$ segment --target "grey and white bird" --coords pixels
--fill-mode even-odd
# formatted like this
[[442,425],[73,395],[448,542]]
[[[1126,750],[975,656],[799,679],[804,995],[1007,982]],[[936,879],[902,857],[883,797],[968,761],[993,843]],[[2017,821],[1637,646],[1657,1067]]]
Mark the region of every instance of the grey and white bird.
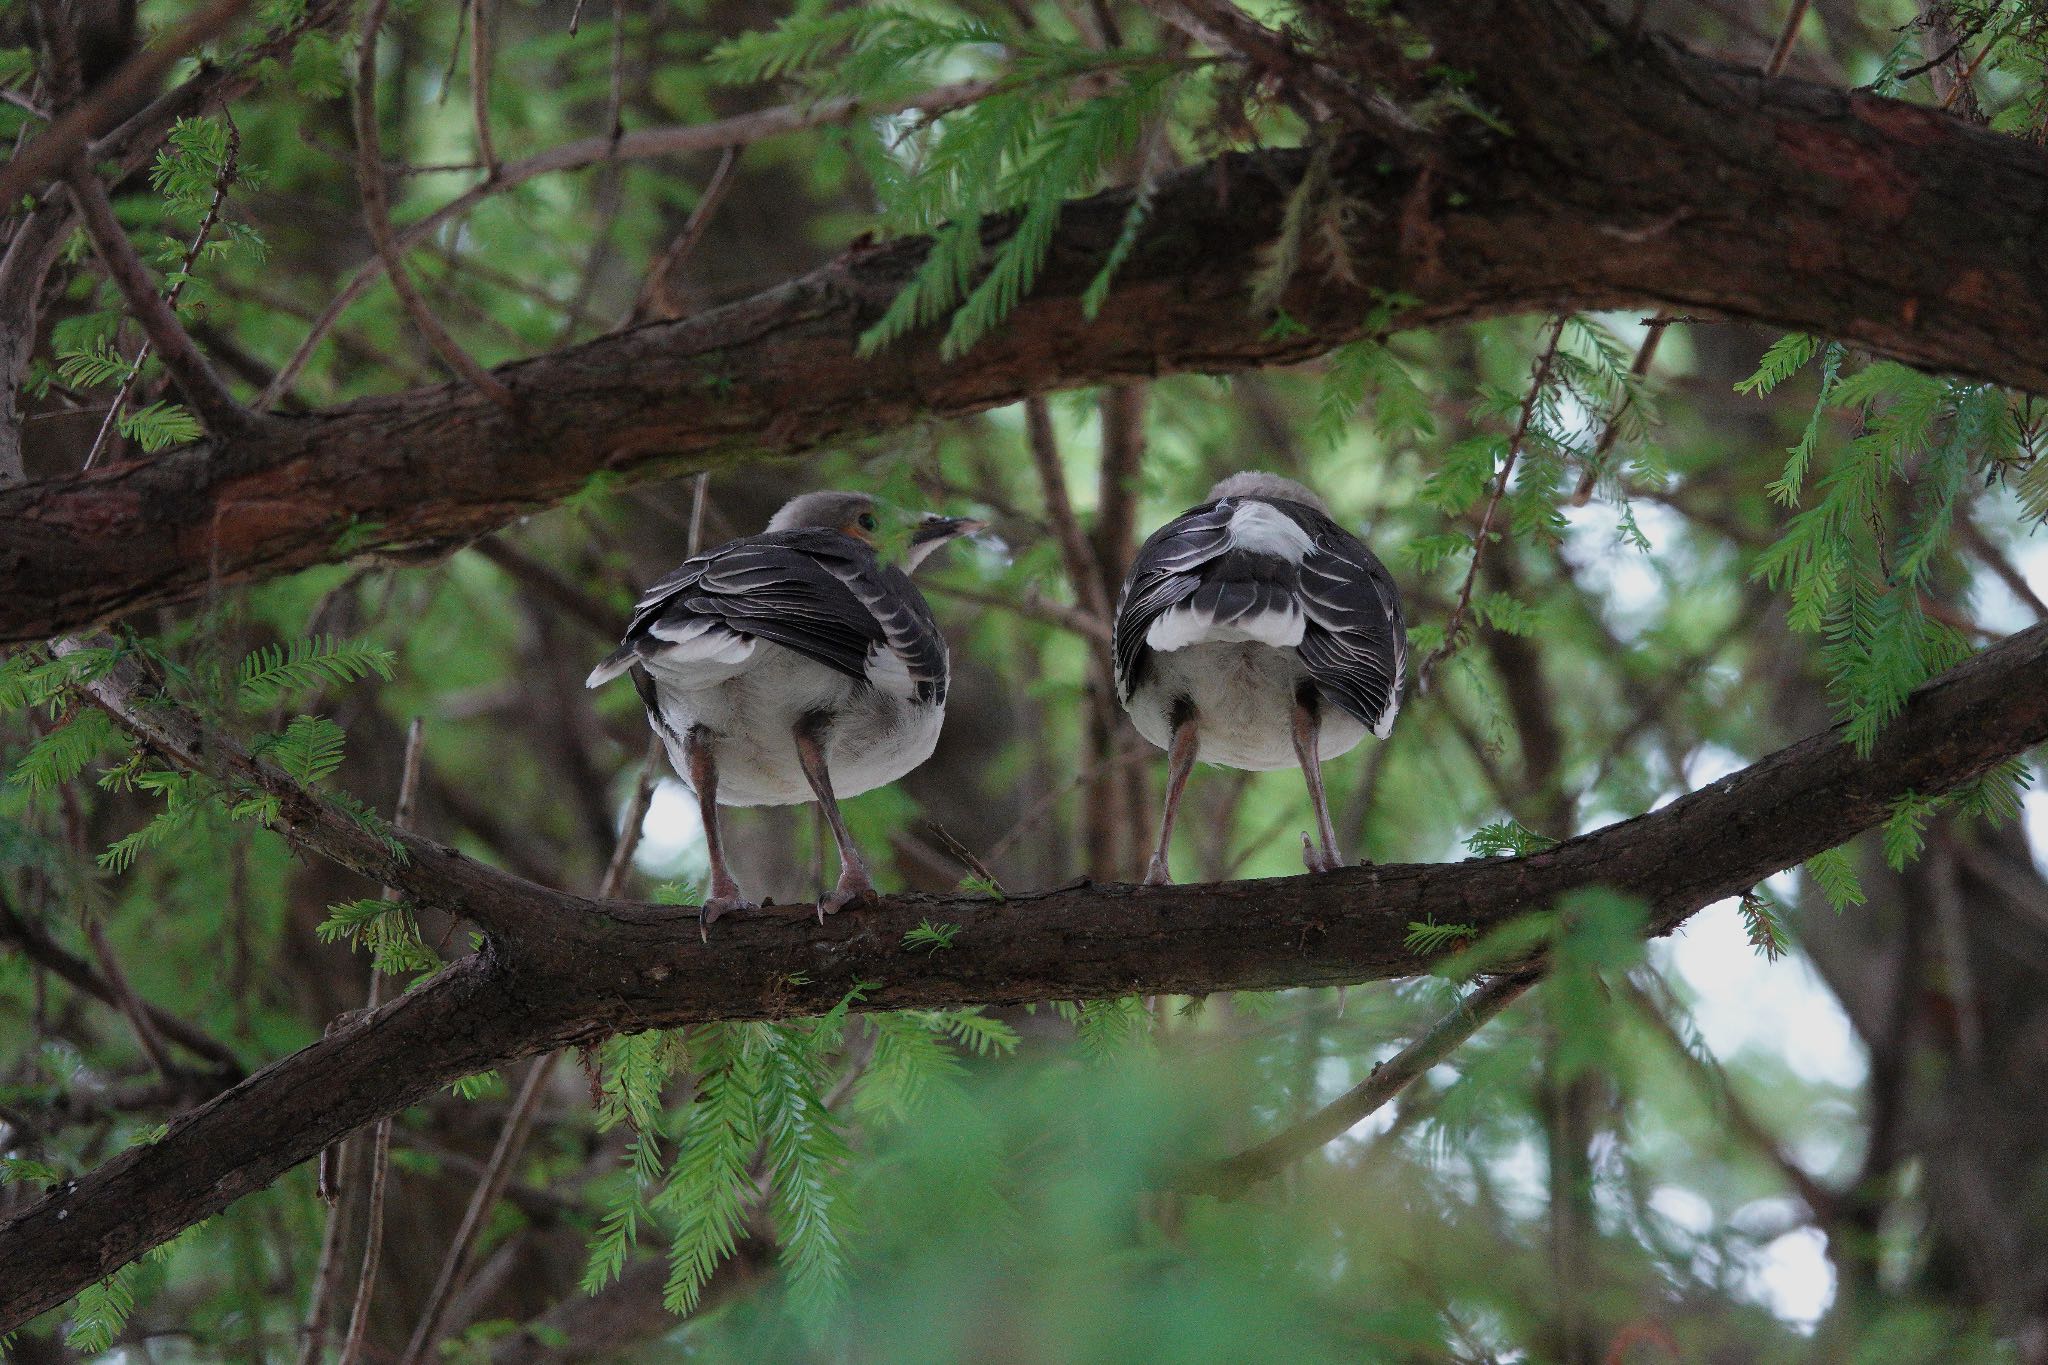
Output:
[[1144,880],[1153,886],[1169,882],[1168,851],[1180,797],[1195,760],[1249,771],[1301,767],[1314,805],[1322,849],[1302,835],[1304,862],[1311,872],[1341,866],[1319,765],[1353,749],[1368,732],[1385,740],[1398,711],[1406,664],[1406,635],[1398,593],[1387,570],[1361,540],[1333,521],[1320,497],[1292,480],[1261,472],[1242,472],[1217,482],[1206,501],[1161,527],[1139,549],[1119,596],[1112,643],[1118,696],[1143,737],[1170,754],[1169,777],[1159,837]]
[[842,863],[837,885],[818,902],[819,917],[874,894],[871,872],[839,812],[838,797],[856,795],[901,778],[931,755],[942,726],[948,683],[948,651],[924,598],[908,576],[934,549],[985,524],[968,518],[926,516],[911,529],[900,568],[877,553],[878,505],[866,494],[820,490],[793,498],[776,513],[763,534],[739,538],[693,558],[645,590],[621,644],[588,675],[593,688],[631,671],[649,718],[676,771],[698,799],[710,860],[710,887],[701,912],[706,925],[728,911],[750,908],[727,868],[716,806],[788,805],[817,800],[830,823]]

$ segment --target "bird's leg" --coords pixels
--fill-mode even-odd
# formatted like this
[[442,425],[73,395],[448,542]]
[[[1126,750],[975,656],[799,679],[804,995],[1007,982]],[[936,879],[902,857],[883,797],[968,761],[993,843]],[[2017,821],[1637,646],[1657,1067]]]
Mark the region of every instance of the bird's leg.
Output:
[[794,733],[800,763],[832,830],[840,854],[841,874],[834,889],[817,902],[820,924],[826,914],[833,913],[856,901],[874,899],[875,891],[866,862],[850,835],[832,789],[825,753],[824,739],[829,723],[823,716],[807,716],[796,725]]
[[1314,807],[1322,845],[1319,854],[1306,831],[1302,834],[1303,858],[1306,868],[1312,872],[1336,871],[1341,865],[1320,767],[1319,746],[1320,721],[1316,702],[1312,694],[1297,695],[1292,712],[1292,737],[1299,764],[1304,774]]
[[1168,861],[1171,837],[1181,796],[1197,755],[1198,739],[1194,709],[1190,703],[1183,701],[1176,703],[1171,715],[1173,729],[1169,757],[1169,775],[1158,842],[1147,869],[1143,885],[1159,886],[1172,884]]
[[710,888],[702,907],[700,923],[706,926],[728,911],[754,909],[755,905],[743,898],[725,863],[716,799],[717,772],[708,732],[701,726],[693,726],[685,736],[683,745],[688,779],[698,799],[710,864]]

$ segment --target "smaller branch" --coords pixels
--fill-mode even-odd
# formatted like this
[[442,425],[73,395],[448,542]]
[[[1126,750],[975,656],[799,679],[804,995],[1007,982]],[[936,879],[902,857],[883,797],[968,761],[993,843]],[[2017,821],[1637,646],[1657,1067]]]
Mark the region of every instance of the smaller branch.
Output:
[[487,182],[495,179],[500,171],[493,139],[489,111],[489,88],[493,59],[490,28],[490,0],[474,0],[470,35],[471,63],[471,100],[476,142]]
[[1996,575],[2015,596],[2033,612],[2037,620],[2048,621],[2048,605],[2002,550],[1990,540],[1971,516],[1958,518],[1961,538],[1971,553]]
[[217,435],[246,429],[255,423],[253,414],[238,403],[176,316],[170,300],[158,288],[115,215],[104,185],[80,162],[65,177],[71,197],[99,257],[180,392],[208,428]]
[[[1580,481],[1569,500],[1570,506],[1583,507],[1589,502],[1595,487],[1601,463],[1614,447],[1618,438],[1621,420],[1634,403],[1634,393],[1628,392],[1609,417],[1587,462]],[[1648,320],[1648,328],[1630,368],[1631,375],[1639,380],[1646,376],[1658,350],[1664,332],[1674,319],[1668,312],[1660,311]]]
[[1778,1141],[1734,1091],[1727,1074],[1714,1062],[1695,1053],[1670,1019],[1668,1010],[1682,1008],[1674,999],[1661,1002],[1633,978],[1623,977],[1617,985],[1644,1021],[1670,1049],[1713,1107],[1720,1109],[1738,1136],[1780,1171],[1818,1221],[1829,1221],[1840,1208],[1840,1200],[1787,1154]]
[[[385,1191],[394,1118],[387,1114],[376,1123],[372,1141],[365,1244],[349,1326],[340,1359],[341,1365],[353,1365],[360,1357],[367,1334],[369,1306],[373,1300],[383,1237]],[[412,825],[417,793],[423,744],[423,721],[416,716],[410,723],[403,760],[400,787],[393,815],[393,828],[404,830]],[[364,1014],[373,1013],[382,1002],[383,973],[373,961]],[[399,892],[388,884],[382,892],[386,899],[394,898]]]
[[1765,76],[1774,78],[1782,74],[1796,45],[1800,30],[1810,6],[1810,0],[1795,0],[1781,31],[1780,36],[1764,69]]
[[[562,1055],[558,1050],[536,1060],[527,1073],[442,1264],[441,1269],[399,1365],[416,1365],[425,1358],[443,1331],[443,1319],[468,1273],[485,1219],[503,1195],[517,1159],[527,1141],[542,1093],[558,1066]],[[598,889],[598,899],[616,899],[629,873],[665,753],[659,739],[651,739],[624,815],[620,834]]]
[[[862,114],[881,115],[916,108],[934,115],[974,102],[992,90],[994,82],[969,80],[890,100],[865,102],[850,97],[776,107],[702,124],[636,130],[616,140],[606,137],[587,138],[501,165],[496,179],[480,183],[398,233],[394,240],[399,255],[429,239],[445,223],[468,212],[484,200],[544,174],[575,169],[611,159],[639,159],[713,150],[843,121]],[[312,352],[344,311],[388,269],[389,260],[379,252],[344,283],[258,404],[268,407],[293,384]]]
[[[5,898],[4,888],[0,888],[0,942],[12,942],[29,959],[79,990],[113,1006],[116,1002],[114,988],[86,961],[65,950],[41,928],[21,916]],[[213,1065],[225,1078],[240,1079],[242,1067],[232,1051],[195,1026],[148,1003],[142,1006],[154,1031]]]
[[[218,221],[229,187],[236,175],[240,142],[239,130],[231,118],[227,122],[226,150],[209,205],[182,260],[178,276],[165,296],[165,304],[174,317],[177,303],[211,232]],[[82,469],[90,470],[117,424],[151,349],[151,342],[146,336],[119,387],[82,465]]]
[[1009,612],[1072,632],[1099,649],[1106,649],[1112,637],[1110,624],[1075,607],[1044,598],[1033,583],[1023,599],[1012,599],[995,593],[933,581],[922,585],[928,595],[957,600],[997,610]]
[[1490,537],[1493,519],[1502,500],[1533,421],[1534,411],[1552,370],[1567,319],[1560,314],[1554,318],[1546,344],[1535,365],[1530,384],[1520,408],[1517,424],[1498,478],[1475,535],[1472,557],[1453,609],[1445,625],[1443,639],[1423,661],[1417,673],[1417,692],[1427,694],[1436,666],[1455,650]]
[[[339,1292],[342,1273],[341,1246],[347,1225],[337,1191],[328,1179],[322,1179],[320,1196],[330,1201],[299,1355],[297,1365],[319,1365],[324,1358],[331,1325],[330,1320],[334,1299]],[[352,1145],[349,1138],[343,1138],[321,1153],[321,1175],[327,1177],[330,1163],[339,1169]]]
[[587,628],[608,642],[615,641],[621,633],[620,615],[596,597],[511,545],[501,536],[491,536],[480,541],[472,548],[518,583],[556,606],[564,616]]
[[1110,618],[1103,571],[1073,509],[1048,401],[1042,394],[1026,398],[1027,440],[1048,518],[1056,533],[1066,570],[1081,608],[1099,622]]
[[[376,56],[378,31],[388,6],[388,0],[372,0],[362,22],[354,115],[356,133],[357,171],[365,224],[399,299],[422,337],[449,368],[504,411],[515,411],[518,402],[510,390],[488,372],[452,337],[424,301],[402,261],[402,252],[391,225],[388,189],[384,174],[376,101]],[[293,378],[283,371],[270,387],[275,390]]]
[[1536,980],[1531,974],[1493,977],[1393,1057],[1375,1067],[1366,1080],[1302,1122],[1241,1153],[1184,1173],[1175,1184],[1185,1191],[1232,1198],[1340,1136],[1398,1095],[1407,1085],[1444,1059],[1482,1026],[1522,995]]
[[713,175],[677,236],[649,270],[628,319],[628,324],[660,318],[680,317],[684,311],[670,302],[670,283],[697,246],[729,189],[743,146],[736,144],[725,148]]
[[64,112],[45,132],[0,169],[0,205],[12,205],[49,177],[59,175],[89,141],[104,132],[137,98],[145,95],[177,61],[224,30],[247,6],[250,0],[216,0],[158,44],[140,51],[94,87],[87,99]]

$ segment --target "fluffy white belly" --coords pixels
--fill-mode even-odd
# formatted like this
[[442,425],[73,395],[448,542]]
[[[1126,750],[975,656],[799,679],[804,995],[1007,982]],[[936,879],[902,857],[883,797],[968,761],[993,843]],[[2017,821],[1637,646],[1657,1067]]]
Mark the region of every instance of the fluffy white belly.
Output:
[[929,758],[941,730],[944,707],[899,696],[854,680],[781,646],[761,642],[746,663],[723,678],[707,680],[700,669],[683,676],[650,665],[664,720],[678,738],[663,737],[673,767],[688,784],[688,766],[679,739],[698,725],[710,732],[719,804],[737,806],[798,804],[816,799],[799,762],[794,734],[798,723],[814,712],[827,711],[834,717],[825,739],[826,762],[836,796],[851,797],[898,779]]
[[[1296,766],[1291,729],[1293,697],[1307,674],[1294,648],[1248,643],[1201,643],[1183,649],[1153,653],[1147,679],[1133,694],[1128,708],[1140,735],[1163,750],[1171,746],[1170,712],[1176,698],[1185,696],[1196,710],[1197,761],[1240,769],[1271,770]],[[1354,748],[1367,731],[1359,721],[1337,707],[1326,705],[1321,710],[1318,755],[1326,761]]]

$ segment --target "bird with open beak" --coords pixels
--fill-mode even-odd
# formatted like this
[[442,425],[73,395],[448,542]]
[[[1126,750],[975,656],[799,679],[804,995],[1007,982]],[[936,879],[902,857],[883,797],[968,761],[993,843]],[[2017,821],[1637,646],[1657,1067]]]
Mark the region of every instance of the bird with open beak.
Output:
[[701,915],[706,925],[727,911],[749,908],[726,864],[716,807],[820,803],[836,840],[842,869],[835,887],[818,902],[819,917],[875,895],[870,869],[847,829],[837,802],[901,778],[930,756],[941,730],[948,684],[948,651],[924,598],[907,575],[941,545],[982,528],[980,520],[927,515],[908,529],[898,568],[877,553],[887,513],[867,494],[819,490],[796,497],[777,511],[763,534],[739,538],[691,559],[650,587],[638,602],[622,644],[592,671],[586,685],[595,688],[629,671],[676,772],[697,796],[710,859],[710,884]]
[[1169,753],[1169,777],[1158,843],[1147,870],[1146,884],[1169,883],[1168,852],[1179,800],[1195,760],[1249,771],[1301,767],[1311,796],[1322,848],[1302,834],[1304,864],[1314,873],[1341,866],[1319,765],[1354,748],[1368,731],[1385,740],[1397,713],[1405,673],[1406,635],[1397,589],[1383,565],[1359,539],[1333,521],[1320,497],[1294,481],[1262,472],[1243,472],[1217,482],[1205,502],[1162,526],[1141,546],[1121,590],[1111,645],[1118,695],[1142,736]]

